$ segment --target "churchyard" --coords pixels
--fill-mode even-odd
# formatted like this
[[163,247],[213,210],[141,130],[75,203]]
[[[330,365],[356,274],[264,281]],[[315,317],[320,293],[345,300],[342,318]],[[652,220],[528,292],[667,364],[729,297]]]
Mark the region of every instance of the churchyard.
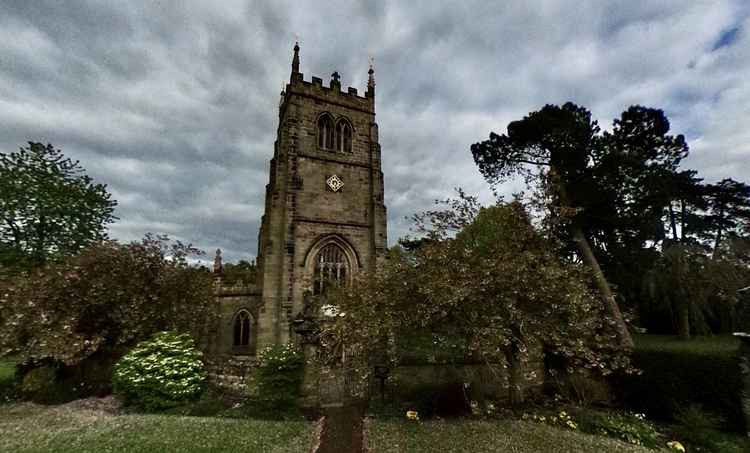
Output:
[[[646,20],[666,13],[657,9],[610,20],[610,6],[593,28],[607,39],[597,45],[569,38],[588,18],[551,2],[494,2],[505,9],[486,22],[488,2],[454,11],[420,6],[416,14],[387,14],[412,2],[362,3],[368,21],[350,21],[341,4],[310,30],[319,50],[292,39],[283,14],[259,2],[177,2],[152,13],[148,2],[127,2],[113,15],[109,3],[37,7],[35,2],[0,2],[0,106],[0,451],[5,452],[309,452],[313,453],[666,452],[747,453],[750,449],[750,189],[746,181],[747,103],[740,90],[746,71],[721,66],[747,58],[737,40],[747,39],[748,14],[692,2],[708,25]],[[516,49],[498,58],[503,49],[538,38],[563,42],[557,51]],[[526,31],[536,17],[571,19],[569,28],[558,35],[554,23]],[[310,12],[299,2],[292,5],[298,22],[327,8],[321,1]],[[643,34],[652,48],[613,52],[610,48],[639,41]],[[333,62],[354,73],[360,88],[345,85]],[[519,19],[497,25],[515,7],[523,4]],[[396,42],[421,34],[417,51]],[[670,41],[678,42],[679,61],[668,60]],[[614,67],[600,68],[611,56],[628,58]],[[364,49],[383,55],[379,71]],[[513,37],[480,34],[513,28]],[[675,27],[676,38],[650,32]],[[738,104],[719,115],[721,102]],[[326,80],[305,68],[325,69]],[[528,61],[543,67],[526,73]],[[469,24],[457,37],[450,29]],[[649,68],[658,74],[640,81]]]

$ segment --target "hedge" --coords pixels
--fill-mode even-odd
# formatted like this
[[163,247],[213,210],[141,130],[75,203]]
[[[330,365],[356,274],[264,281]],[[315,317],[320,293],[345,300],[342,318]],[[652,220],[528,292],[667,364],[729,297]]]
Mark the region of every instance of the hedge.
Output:
[[730,337],[709,337],[683,341],[671,336],[643,335],[636,337],[636,346],[633,356],[634,363],[643,373],[624,378],[622,390],[626,405],[638,412],[644,412],[651,418],[673,420],[680,409],[695,404],[726,419],[728,429],[740,431],[744,430],[744,420],[740,400],[742,384],[739,368],[739,342]]

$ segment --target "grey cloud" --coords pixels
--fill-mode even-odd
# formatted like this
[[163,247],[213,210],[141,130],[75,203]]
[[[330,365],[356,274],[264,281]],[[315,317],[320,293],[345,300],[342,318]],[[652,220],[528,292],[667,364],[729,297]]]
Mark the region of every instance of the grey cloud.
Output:
[[[750,70],[747,6],[741,0],[716,2],[638,1],[609,4],[597,1],[459,2],[443,5],[432,2],[319,2],[263,1],[69,2],[49,1],[2,1],[0,11],[0,150],[11,151],[29,140],[49,141],[80,161],[98,181],[106,182],[120,203],[111,236],[125,240],[139,239],[147,231],[164,232],[209,251],[221,246],[228,260],[253,258],[277,124],[278,93],[287,79],[295,33],[301,40],[302,71],[308,81],[313,74],[326,80],[335,69],[342,73],[342,84],[364,90],[369,56],[375,56],[378,121],[380,125],[391,243],[408,232],[409,224],[403,217],[430,207],[434,199],[448,197],[458,185],[488,201],[492,195],[472,161],[468,146],[544,104],[571,101],[587,106],[604,127],[633,102],[666,109],[676,133],[687,133],[693,153],[685,163],[710,179],[748,175],[750,88],[742,76]],[[520,189],[517,182],[500,188],[505,195]]]

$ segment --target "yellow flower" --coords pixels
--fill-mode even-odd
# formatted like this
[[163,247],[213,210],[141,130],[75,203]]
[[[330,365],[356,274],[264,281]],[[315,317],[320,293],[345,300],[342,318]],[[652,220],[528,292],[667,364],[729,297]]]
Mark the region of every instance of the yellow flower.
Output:
[[567,426],[574,430],[577,429],[577,424],[571,420],[567,420],[566,425],[567,423]]
[[678,441],[669,441],[671,442],[667,442],[667,446],[672,450],[673,450],[681,452],[686,452],[686,450],[684,446]]
[[406,414],[407,419],[412,420],[419,420],[418,413],[417,411],[407,411]]

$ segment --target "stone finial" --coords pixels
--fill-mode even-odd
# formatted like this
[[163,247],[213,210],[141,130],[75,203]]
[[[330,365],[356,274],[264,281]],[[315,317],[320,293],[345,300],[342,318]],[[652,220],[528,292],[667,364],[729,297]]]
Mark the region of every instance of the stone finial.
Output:
[[215,255],[213,272],[216,274],[221,274],[223,270],[222,258],[220,249],[217,249]]
[[374,67],[374,59],[372,56],[370,59],[370,64],[368,72],[367,95],[369,96],[373,96],[374,94],[375,85],[374,72],[373,65]]
[[299,49],[298,41],[296,41],[293,50],[294,50],[294,54],[292,64],[292,72],[295,73],[299,73],[299,62],[300,64],[299,55]]

